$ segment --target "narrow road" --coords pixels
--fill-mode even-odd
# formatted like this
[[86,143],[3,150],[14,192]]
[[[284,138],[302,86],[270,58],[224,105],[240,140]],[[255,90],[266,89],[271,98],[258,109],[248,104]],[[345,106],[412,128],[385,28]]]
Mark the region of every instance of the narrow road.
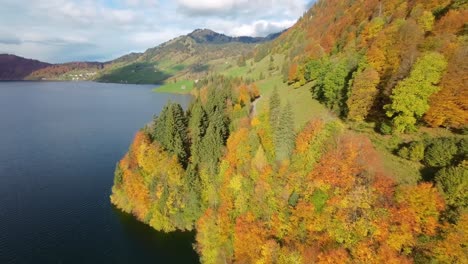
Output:
[[250,115],[250,117],[254,117],[257,113],[257,104],[258,102],[261,98],[261,96],[260,96],[254,100],[251,104]]

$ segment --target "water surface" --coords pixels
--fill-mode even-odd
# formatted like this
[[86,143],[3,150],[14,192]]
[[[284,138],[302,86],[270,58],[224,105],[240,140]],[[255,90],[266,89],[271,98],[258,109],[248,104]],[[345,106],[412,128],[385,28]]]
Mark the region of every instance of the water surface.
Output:
[[115,164],[126,152],[135,132],[159,112],[169,99],[187,105],[190,100],[188,96],[152,93],[153,86],[108,84],[88,82],[0,82],[0,263],[198,263],[198,257],[192,248],[193,233],[179,233],[167,234],[159,233],[114,208],[109,201]]

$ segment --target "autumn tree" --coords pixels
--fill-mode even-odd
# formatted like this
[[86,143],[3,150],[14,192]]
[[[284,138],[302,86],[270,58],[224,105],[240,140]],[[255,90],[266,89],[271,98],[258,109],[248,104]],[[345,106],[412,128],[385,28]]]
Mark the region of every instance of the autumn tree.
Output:
[[288,74],[288,83],[291,84],[295,83],[299,81],[298,72],[298,65],[299,64],[295,63],[290,66]]
[[265,244],[268,231],[262,222],[256,221],[254,216],[252,213],[248,213],[240,217],[236,220],[236,224],[234,234],[234,249],[236,262],[243,263],[253,263],[257,259],[258,259],[261,253],[261,249],[260,245]]
[[444,228],[442,235],[442,239],[430,243],[426,250],[431,253],[431,257],[435,260],[441,263],[462,263],[466,262],[467,256],[466,250],[468,238],[467,232],[466,231],[468,227],[468,213],[464,212],[456,224],[447,224]]
[[177,157],[168,152],[156,141],[152,142],[149,136],[140,131],[136,135],[129,152],[120,162],[116,170],[115,175],[116,183],[113,188],[111,199],[112,203],[126,212],[134,214],[138,219],[150,225],[157,230],[172,231],[176,229],[185,230],[191,230],[195,221],[199,216],[199,209],[196,198],[190,195],[189,186],[189,179],[185,177],[185,173]]
[[357,121],[363,121],[367,116],[376,98],[378,92],[377,87],[380,81],[379,75],[377,71],[371,67],[369,67],[355,73],[352,81],[352,85],[349,92],[350,94],[347,101],[347,108],[348,112],[347,115],[349,119]]
[[211,264],[215,264],[229,261],[228,256],[223,251],[224,245],[227,241],[225,242],[222,236],[221,226],[219,224],[219,219],[217,216],[216,211],[209,207],[205,212],[200,218],[197,222],[197,228],[196,239],[197,243],[196,248],[200,255],[200,260],[204,263]]
[[385,24],[385,20],[381,17],[376,17],[370,21],[366,26],[361,34],[362,34],[362,40],[367,42],[377,36],[378,33],[383,30]]
[[427,32],[432,30],[434,25],[435,19],[434,14],[433,16],[432,12],[427,11],[423,11],[423,12],[418,18],[418,22],[421,26],[424,31]]
[[417,121],[426,113],[429,108],[428,100],[431,95],[440,89],[436,86],[439,82],[447,64],[443,56],[439,53],[431,52],[423,55],[414,65],[409,77],[399,83],[393,91],[391,97],[392,103],[385,106],[387,116],[392,118],[393,125],[396,132],[407,132],[414,131]]
[[430,126],[434,127],[443,126],[448,127],[461,128],[467,124],[468,124],[468,89],[465,88],[468,87],[468,60],[465,59],[467,55],[468,49],[467,47],[457,49],[457,50],[452,58],[449,62],[447,72],[444,76],[440,84],[441,90],[431,96],[429,101],[430,105],[429,110],[424,117],[424,119]]

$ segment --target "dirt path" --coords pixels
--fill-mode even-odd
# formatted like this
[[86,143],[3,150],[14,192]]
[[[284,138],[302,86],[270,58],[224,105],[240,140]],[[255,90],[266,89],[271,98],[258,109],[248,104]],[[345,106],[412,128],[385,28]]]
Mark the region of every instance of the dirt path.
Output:
[[251,104],[250,112],[250,116],[252,117],[256,116],[257,112],[257,104],[258,102],[261,98],[261,96],[260,96],[254,100]]

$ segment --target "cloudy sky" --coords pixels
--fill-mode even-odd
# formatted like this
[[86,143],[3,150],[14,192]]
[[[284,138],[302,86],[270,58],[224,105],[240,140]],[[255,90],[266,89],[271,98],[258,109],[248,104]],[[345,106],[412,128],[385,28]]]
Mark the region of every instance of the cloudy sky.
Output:
[[55,63],[81,60],[98,61],[106,61],[134,51],[140,52],[180,35],[186,34],[197,28],[208,28],[212,30],[234,36],[246,35],[251,36],[263,36],[290,27],[305,11],[311,0],[175,0],[171,1],[157,0],[2,0],[0,11],[0,53],[9,53]]

